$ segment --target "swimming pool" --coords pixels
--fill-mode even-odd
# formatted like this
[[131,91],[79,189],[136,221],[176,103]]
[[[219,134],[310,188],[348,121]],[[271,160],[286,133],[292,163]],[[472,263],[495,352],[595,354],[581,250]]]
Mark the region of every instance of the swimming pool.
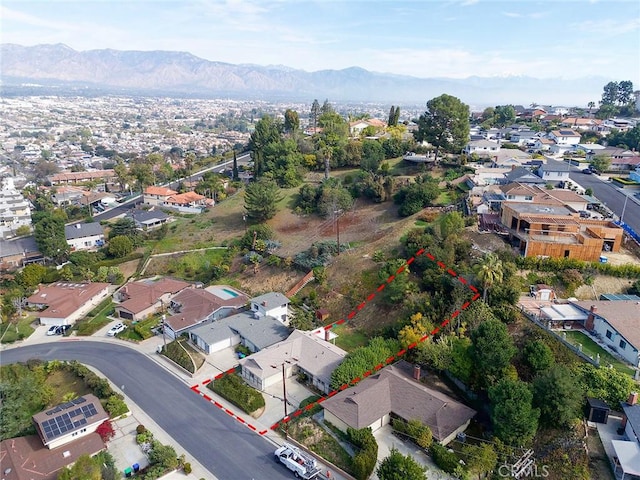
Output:
[[241,296],[239,295],[241,294],[235,291],[230,288],[225,288],[221,286],[209,286],[206,290],[220,298],[220,299],[227,300]]

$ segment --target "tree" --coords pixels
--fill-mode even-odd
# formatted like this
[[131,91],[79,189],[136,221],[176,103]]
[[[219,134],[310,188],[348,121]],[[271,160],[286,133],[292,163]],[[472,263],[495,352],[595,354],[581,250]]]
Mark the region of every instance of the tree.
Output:
[[137,228],[134,220],[129,217],[119,218],[114,224],[113,222],[108,236],[110,240],[118,236],[125,236],[130,239],[134,247],[140,246],[142,242],[142,233]]
[[34,233],[34,237],[39,250],[44,256],[52,259],[58,261],[66,257],[69,251],[69,246],[66,241],[64,221],[58,217],[50,215],[42,218],[35,224]]
[[121,235],[113,238],[109,240],[108,250],[109,254],[115,258],[120,258],[124,257],[133,251],[133,244],[128,236]]
[[618,98],[618,91],[619,87],[617,82],[612,81],[603,86],[603,91],[601,103],[603,105],[616,105]]
[[575,371],[582,389],[586,396],[602,399],[613,407],[626,400],[631,392],[637,389],[637,385],[632,378],[627,374],[608,367],[596,367],[588,363],[582,363],[576,367]]
[[362,143],[362,153],[361,168],[366,171],[376,172],[380,166],[381,162],[384,160],[385,156],[384,150],[381,143],[376,140],[365,139]]
[[295,134],[299,129],[299,116],[297,112],[290,109],[286,109],[284,116],[284,131],[291,134]]
[[234,182],[235,181],[239,180],[239,175],[237,159],[236,151],[234,149],[233,156],[233,166],[232,173]]
[[251,183],[247,187],[245,193],[245,209],[249,218],[258,222],[262,222],[274,217],[277,212],[277,204],[282,198],[279,187],[273,180],[261,179]]
[[595,106],[596,105],[594,101],[589,101],[587,105],[589,109],[588,112],[589,118],[591,115],[592,110]]
[[157,441],[153,441],[152,448],[148,455],[151,464],[157,464],[168,470],[177,468],[178,464],[177,454],[172,446],[168,445],[163,445]]
[[543,340],[530,340],[525,345],[523,353],[524,361],[531,370],[532,374],[535,375],[547,370],[554,364],[554,357],[551,350]]
[[323,160],[325,168],[325,179],[328,179],[332,160],[339,158],[344,156],[344,149],[347,143],[349,130],[347,122],[337,113],[331,108],[326,110],[323,105],[322,113],[318,120],[320,126],[323,130],[315,135],[317,151]]
[[444,94],[427,102],[427,111],[419,117],[416,137],[417,141],[427,141],[435,147],[435,161],[437,161],[441,149],[447,152],[460,151],[464,145],[468,141],[470,128],[469,119],[470,114],[469,107],[454,96]]
[[317,99],[314,99],[314,100],[311,107],[310,115],[313,122],[313,132],[315,135],[316,131],[319,117],[321,112],[319,103]]
[[511,105],[507,105],[503,106],[496,106],[494,110],[494,116],[495,120],[494,124],[503,127],[511,124],[515,121],[516,115],[515,108]]
[[605,172],[609,169],[611,162],[610,158],[605,155],[596,155],[590,163],[597,172]]
[[102,480],[102,476],[101,465],[87,454],[80,455],[71,468],[65,468],[58,473],[57,480]]
[[16,281],[22,286],[29,290],[33,290],[36,287],[42,282],[45,277],[47,273],[47,268],[39,264],[33,263],[25,266],[16,276]]
[[394,447],[390,451],[390,455],[383,459],[376,472],[380,480],[422,480],[426,479],[426,468],[414,460],[410,455],[404,456]]
[[516,354],[516,349],[505,325],[500,320],[487,320],[471,332],[472,348],[471,352],[474,359],[476,368],[475,371],[481,385],[486,387],[494,384],[502,378],[512,358]]
[[493,471],[497,464],[498,456],[491,443],[482,443],[478,445],[466,444],[462,447],[463,458],[466,464],[468,471],[477,475],[478,480],[485,478]]
[[319,215],[326,217],[338,215],[347,211],[353,206],[354,200],[350,192],[346,188],[339,184],[333,185],[322,186],[321,191],[318,201],[317,208]]
[[257,122],[254,131],[250,136],[248,148],[252,151],[252,158],[254,162],[254,174],[257,179],[265,172],[265,150],[267,146],[273,143],[278,143],[280,140],[280,125],[276,120],[266,114]]
[[533,387],[534,397],[534,405],[540,409],[540,423],[548,427],[569,426],[574,419],[578,418],[583,398],[583,393],[576,378],[565,365],[557,365],[540,374],[534,381]]
[[335,111],[332,105],[329,101],[328,99],[325,99],[322,106],[321,105],[320,111],[322,115],[333,113],[335,113]]
[[627,80],[626,81],[622,81],[618,83],[617,100],[618,104],[622,105],[626,105],[630,104],[633,100],[633,94],[634,90],[632,81]]
[[510,445],[521,446],[528,444],[534,436],[538,426],[539,410],[532,407],[533,395],[527,384],[519,380],[514,380],[505,378],[489,389],[489,397],[491,404],[491,418],[495,435],[501,440]]
[[476,272],[478,279],[483,286],[483,301],[486,302],[487,298],[487,293],[490,288],[496,284],[502,282],[504,273],[502,261],[493,253],[488,253],[476,267]]

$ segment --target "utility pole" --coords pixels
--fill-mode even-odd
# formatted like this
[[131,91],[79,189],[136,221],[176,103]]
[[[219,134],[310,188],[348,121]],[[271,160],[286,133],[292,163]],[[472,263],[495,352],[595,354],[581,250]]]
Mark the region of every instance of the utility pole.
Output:
[[166,324],[166,314],[163,314],[162,317],[162,329],[163,337],[164,351],[166,355],[166,338],[165,334]]
[[335,219],[336,225],[337,245],[337,255],[340,255],[340,237],[339,222],[339,218],[341,211],[339,210],[334,210]]
[[287,411],[287,406],[286,385],[285,364],[283,361],[282,366],[283,385],[283,389],[284,409],[284,417],[286,418],[288,414]]

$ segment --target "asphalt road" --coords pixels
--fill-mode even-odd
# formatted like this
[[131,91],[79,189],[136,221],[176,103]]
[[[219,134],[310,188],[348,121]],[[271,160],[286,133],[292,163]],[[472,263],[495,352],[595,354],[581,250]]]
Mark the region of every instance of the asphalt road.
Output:
[[125,393],[194,458],[221,480],[291,480],[292,474],[284,466],[275,462],[273,455],[275,448],[272,444],[208,403],[173,376],[146,356],[130,348],[109,343],[85,341],[79,342],[63,341],[52,344],[35,345],[6,350],[1,353],[0,363],[5,364],[36,358],[44,359],[74,360],[96,367],[115,384],[124,387]]
[[595,175],[587,175],[573,168],[569,175],[571,179],[585,188],[591,188],[594,195],[618,217],[621,217],[624,209],[624,216],[623,221],[631,227],[635,232],[640,233],[640,206],[636,199],[632,198],[628,198],[626,208],[624,207],[626,195],[620,192],[620,190],[611,183],[602,181]]

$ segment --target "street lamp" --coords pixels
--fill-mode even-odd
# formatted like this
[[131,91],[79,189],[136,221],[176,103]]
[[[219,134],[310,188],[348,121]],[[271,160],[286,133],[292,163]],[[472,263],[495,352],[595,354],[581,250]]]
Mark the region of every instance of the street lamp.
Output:
[[162,331],[163,337],[164,351],[166,355],[166,338],[165,334],[166,324],[166,314],[163,314],[162,317]]
[[629,196],[625,194],[625,199],[622,211],[620,218],[620,223],[623,224],[624,222],[623,220],[627,205],[627,203]]

